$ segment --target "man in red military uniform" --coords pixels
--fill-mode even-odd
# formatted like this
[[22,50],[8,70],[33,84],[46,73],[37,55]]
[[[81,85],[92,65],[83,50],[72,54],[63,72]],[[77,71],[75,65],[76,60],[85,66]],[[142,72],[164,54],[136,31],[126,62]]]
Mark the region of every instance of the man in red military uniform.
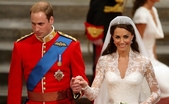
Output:
[[80,75],[84,77],[87,80],[85,73],[85,66],[83,60],[79,41],[78,41],[72,37],[61,32],[55,32],[53,24],[54,22],[53,11],[52,7],[49,3],[45,2],[37,2],[31,7],[30,12],[31,21],[32,25],[33,33],[29,34],[14,42],[14,47],[12,52],[12,56],[9,75],[8,90],[8,95],[7,104],[21,104],[22,90],[22,75],[26,82],[27,91],[28,99],[24,104],[70,104],[74,103],[73,99],[78,99],[82,93],[78,92],[73,93],[70,87],[70,82],[71,78]]

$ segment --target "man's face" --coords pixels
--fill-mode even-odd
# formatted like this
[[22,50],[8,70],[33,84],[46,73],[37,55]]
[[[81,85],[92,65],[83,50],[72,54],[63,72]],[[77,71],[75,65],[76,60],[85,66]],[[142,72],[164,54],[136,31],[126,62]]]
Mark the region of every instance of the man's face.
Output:
[[54,20],[55,19],[51,16],[49,20],[47,19],[46,15],[42,12],[39,12],[35,13],[31,13],[31,17],[32,29],[34,33],[35,33],[38,38],[42,38],[49,34],[50,33],[52,29],[51,25],[53,24]]

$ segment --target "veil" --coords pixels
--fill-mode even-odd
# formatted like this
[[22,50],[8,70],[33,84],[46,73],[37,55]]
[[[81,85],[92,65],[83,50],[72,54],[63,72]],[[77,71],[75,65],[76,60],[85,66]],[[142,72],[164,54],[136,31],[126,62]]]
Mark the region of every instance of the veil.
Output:
[[[108,30],[106,36],[102,49],[101,53],[103,53],[103,52],[106,48],[109,43],[111,36],[110,32],[110,28],[112,25],[119,24],[131,24],[133,27],[135,31],[136,38],[137,44],[138,42],[139,49],[141,54],[147,57],[147,55],[146,50],[142,41],[142,39],[134,23],[129,17],[125,16],[118,16],[115,18],[110,22]],[[108,96],[107,89],[106,85],[105,80],[104,80],[100,88],[100,91],[97,97],[94,101],[94,104],[108,104],[108,98],[109,100]],[[149,96],[150,96],[150,90],[147,83],[146,79],[144,78],[142,86],[142,89],[140,93],[140,99],[138,100],[143,101]]]

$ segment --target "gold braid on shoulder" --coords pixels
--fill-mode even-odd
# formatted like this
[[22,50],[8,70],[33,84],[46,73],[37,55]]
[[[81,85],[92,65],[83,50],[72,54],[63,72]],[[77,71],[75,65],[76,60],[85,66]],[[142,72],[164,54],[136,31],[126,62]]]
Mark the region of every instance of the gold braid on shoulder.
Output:
[[75,41],[77,41],[77,39],[73,37],[62,32],[58,31],[59,34],[63,36],[71,39]]
[[34,32],[31,33],[26,35],[21,37],[22,38],[17,39],[16,43],[17,42],[18,42],[32,35],[33,33]]

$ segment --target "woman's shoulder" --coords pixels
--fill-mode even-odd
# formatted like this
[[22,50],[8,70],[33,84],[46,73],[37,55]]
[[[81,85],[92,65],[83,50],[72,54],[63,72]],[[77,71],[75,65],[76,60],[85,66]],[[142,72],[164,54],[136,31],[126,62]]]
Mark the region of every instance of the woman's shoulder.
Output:
[[135,58],[138,60],[140,60],[140,62],[147,63],[151,62],[150,61],[150,59],[146,56],[139,53],[135,53]]
[[149,17],[149,13],[147,9],[144,7],[139,7],[136,11],[133,17],[133,21],[136,23],[146,23]]
[[153,8],[152,6],[153,10],[157,11],[157,9],[154,5]]
[[158,14],[158,12],[157,8],[153,6],[153,8],[152,8],[155,13]]
[[136,11],[137,14],[138,12],[142,14],[144,14],[144,12],[148,12],[148,11],[145,7],[141,6],[142,7],[139,7]]
[[106,54],[108,55],[103,55],[99,57],[100,60],[104,60],[108,58],[109,58],[110,54]]
[[99,57],[99,60],[102,61],[106,61],[114,59],[118,56],[117,55],[116,53],[112,53],[112,54],[103,55]]

